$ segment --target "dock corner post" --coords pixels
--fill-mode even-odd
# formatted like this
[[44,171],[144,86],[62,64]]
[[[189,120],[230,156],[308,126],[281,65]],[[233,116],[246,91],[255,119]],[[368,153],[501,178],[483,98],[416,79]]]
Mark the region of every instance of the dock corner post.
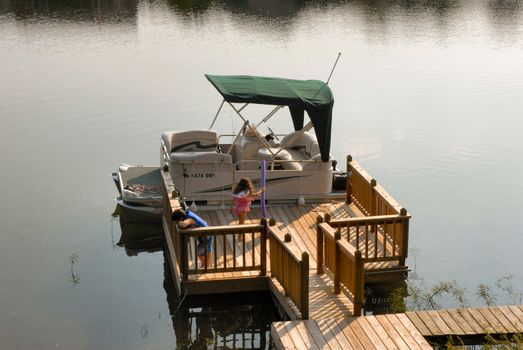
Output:
[[346,185],[346,204],[351,204],[352,202],[352,196],[351,198],[353,191],[352,184],[350,180],[350,179],[352,172],[352,167],[350,163],[352,162],[352,156],[348,154],[347,158],[346,163],[347,170]]
[[180,246],[180,255],[181,265],[180,263],[182,277],[182,281],[188,281],[188,272],[189,268],[188,257],[188,253],[187,251],[188,247],[187,236],[182,232],[178,231],[180,238],[181,245]]
[[374,178],[370,180],[371,190],[370,196],[371,202],[370,215],[373,216],[378,215],[377,210],[377,200],[375,187],[377,186],[377,182]]
[[334,242],[335,248],[334,257],[335,261],[334,276],[334,294],[340,294],[340,267],[341,263],[340,254],[341,256],[340,248],[338,244],[338,242],[341,238],[341,233],[338,229],[334,236],[335,241]]
[[300,311],[303,319],[305,320],[309,318],[309,256],[307,252],[303,252],[301,260],[301,275],[300,281],[301,299]]
[[316,219],[317,249],[317,274],[323,274],[323,257],[324,253],[323,240],[323,232],[320,226],[320,225],[323,221],[323,217],[319,215],[318,215]]
[[266,245],[268,233],[268,224],[266,218],[262,218],[261,220],[261,224],[263,227],[260,234],[261,234],[260,241],[261,239],[260,245],[261,243],[260,252],[261,256],[260,257],[260,261],[261,267],[260,272],[260,276],[265,276],[266,274],[267,266],[266,268],[267,256],[267,245]]
[[271,217],[268,222],[269,226],[274,226],[276,223],[275,219]]
[[354,301],[354,316],[361,316],[364,298],[364,267],[363,262],[362,255],[360,250],[356,250],[355,255],[355,278]]
[[405,266],[406,259],[408,255],[408,251],[409,231],[409,217],[407,217],[408,212],[405,208],[401,208],[400,213],[400,215],[405,217],[402,222],[401,248],[400,260],[399,263],[401,266]]

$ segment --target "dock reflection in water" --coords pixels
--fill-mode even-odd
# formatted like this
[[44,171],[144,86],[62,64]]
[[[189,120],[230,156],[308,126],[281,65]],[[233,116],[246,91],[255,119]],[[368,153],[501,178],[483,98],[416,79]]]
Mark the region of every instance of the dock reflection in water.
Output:
[[[239,293],[235,294],[177,297],[173,285],[173,279],[164,253],[164,285],[176,340],[176,349],[269,349],[271,344],[270,333],[271,323],[279,320],[277,312],[268,293]],[[119,216],[116,209],[113,217],[118,218],[122,234],[116,245],[124,247],[128,256],[135,256],[142,253],[156,253],[164,250],[164,242],[162,228],[159,224],[127,222]]]

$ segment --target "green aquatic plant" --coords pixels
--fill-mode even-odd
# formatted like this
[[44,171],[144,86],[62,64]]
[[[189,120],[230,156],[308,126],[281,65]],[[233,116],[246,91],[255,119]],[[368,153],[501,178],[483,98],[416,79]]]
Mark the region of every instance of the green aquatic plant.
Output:
[[80,282],[80,278],[79,273],[75,270],[75,266],[77,266],[80,259],[79,255],[75,252],[74,252],[69,256],[70,268],[70,276],[68,280],[74,286],[78,285]]
[[480,285],[479,283],[477,290],[475,294],[477,295],[478,299],[482,300],[487,306],[492,306],[496,304],[497,296],[493,293],[492,289],[489,285],[482,283]]

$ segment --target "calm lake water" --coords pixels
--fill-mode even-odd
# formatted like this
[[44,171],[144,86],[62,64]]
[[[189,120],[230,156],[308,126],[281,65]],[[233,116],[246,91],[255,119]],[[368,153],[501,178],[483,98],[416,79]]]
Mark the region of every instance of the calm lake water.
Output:
[[[186,337],[200,341],[195,331],[225,334],[234,333],[223,309],[252,317],[232,326],[257,330],[247,347],[264,347],[266,327],[274,317],[267,295],[251,299],[247,297],[223,298],[212,305],[197,299],[180,309],[181,317],[170,318],[178,306],[168,286],[162,250],[154,246],[125,248],[116,245],[122,233],[118,221],[113,218],[115,189],[109,176],[121,162],[155,165],[159,162],[159,134],[166,129],[208,127],[221,98],[204,77],[204,73],[264,75],[326,80],[338,52],[343,52],[330,84],[335,97],[332,155],[342,160],[350,153],[412,214],[409,263],[428,284],[454,279],[469,290],[470,304],[477,302],[474,293],[478,283],[492,284],[501,304],[508,301],[493,285],[500,277],[512,273],[511,287],[523,292],[523,181],[523,3],[519,1],[244,1],[56,1],[0,0],[0,158],[2,162],[0,223],[0,349],[165,349],[188,344]],[[228,110],[220,121],[219,130],[229,133],[241,125]],[[273,122],[273,128],[290,130],[290,119],[283,114]]]

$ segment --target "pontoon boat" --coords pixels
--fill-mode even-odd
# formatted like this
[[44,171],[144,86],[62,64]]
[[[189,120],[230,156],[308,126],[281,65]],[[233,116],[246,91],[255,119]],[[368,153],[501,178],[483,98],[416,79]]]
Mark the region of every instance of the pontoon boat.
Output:
[[[234,185],[243,177],[249,177],[255,184],[259,183],[261,162],[265,159],[267,184],[266,197],[269,202],[295,202],[299,199],[310,199],[323,201],[341,198],[341,193],[333,190],[333,175],[335,171],[330,153],[333,98],[330,88],[326,83],[316,80],[296,80],[277,78],[246,76],[228,76],[206,75],[206,77],[222,96],[223,100],[209,128],[183,131],[168,131],[161,134],[161,165],[165,170],[169,169],[174,184],[186,200],[211,204],[223,204],[224,198],[228,199]],[[222,143],[223,137],[213,129],[220,112],[226,103],[242,121],[243,125],[239,133],[233,136],[232,142]],[[263,126],[281,109],[287,107],[295,129],[279,139],[269,127],[267,134],[262,133]],[[256,123],[248,120],[242,112],[251,104],[271,105],[275,106],[266,117]],[[304,125],[305,111],[310,120]]]

